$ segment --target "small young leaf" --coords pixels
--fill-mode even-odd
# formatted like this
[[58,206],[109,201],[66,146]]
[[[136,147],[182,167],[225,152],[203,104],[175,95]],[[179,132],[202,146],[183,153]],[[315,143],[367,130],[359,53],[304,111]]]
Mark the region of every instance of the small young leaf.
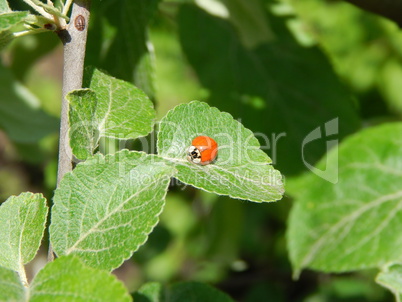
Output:
[[46,220],[48,209],[46,204],[46,200],[41,194],[23,193],[18,196],[12,196],[5,201],[0,207],[0,265],[4,267],[17,271],[25,264],[33,259],[40,245],[45,227]]
[[132,139],[146,135],[152,131],[155,115],[155,111],[152,103],[144,93],[130,83],[113,78],[95,69],[93,72],[90,84],[90,89],[83,89],[70,92],[67,97],[70,102],[70,122],[71,128],[70,132],[71,144],[74,155],[80,159],[85,159],[93,154],[94,150],[98,147],[100,138],[105,137],[124,140],[128,139]]
[[396,299],[396,301],[402,301],[402,265],[400,264],[395,264],[395,263],[390,265],[386,265],[382,270],[377,276],[376,278],[376,282],[387,288],[395,295]]
[[[178,171],[177,178],[181,181],[207,191],[229,196],[235,198],[245,199],[257,202],[273,201],[281,198],[283,193],[282,175],[270,165],[271,160],[261,149],[258,141],[252,132],[233,119],[231,115],[220,111],[216,108],[210,107],[205,103],[195,101],[188,104],[183,104],[173,109],[162,119],[158,136],[158,151],[159,155],[175,164]],[[218,145],[218,157],[214,163],[202,166],[191,163],[186,159],[186,152],[193,139],[200,135],[206,135],[214,139]]]
[[69,116],[69,121],[71,126],[69,131],[70,139],[70,143],[74,155],[78,158],[83,160],[93,155],[96,148],[97,148],[99,141],[99,137],[97,129],[100,122],[95,119],[95,113],[97,101],[97,96],[92,90],[86,89],[81,89],[70,92],[66,97],[68,100],[70,105]]
[[15,271],[9,270],[0,266],[0,301],[13,301],[17,302],[21,301],[25,301],[25,288],[21,282],[19,276]]
[[58,256],[72,254],[79,256],[84,262],[93,267],[111,270],[117,267],[145,242],[148,235],[156,224],[164,204],[164,200],[170,178],[176,170],[165,164],[164,160],[152,155],[124,150],[113,155],[103,156],[99,154],[76,166],[75,170],[64,177],[55,193],[50,230],[51,243]]
[[122,283],[114,276],[106,272],[85,266],[80,260],[73,256],[66,256],[58,258],[54,261],[47,264],[35,277],[32,283],[30,291],[30,302],[55,301],[65,301],[74,302],[89,301],[100,302],[121,301],[123,302],[132,300]]
[[387,262],[400,260],[402,249],[402,239],[398,231],[401,227],[402,213],[402,193],[401,189],[402,177],[402,123],[394,123],[375,127],[362,131],[342,142],[338,150],[334,149],[319,163],[318,168],[323,171],[335,162],[339,168],[339,183],[333,184],[311,173],[295,182],[295,190],[289,189],[296,198],[296,203],[291,212],[287,237],[291,261],[295,270],[296,275],[305,267],[326,271],[341,272],[380,266]]

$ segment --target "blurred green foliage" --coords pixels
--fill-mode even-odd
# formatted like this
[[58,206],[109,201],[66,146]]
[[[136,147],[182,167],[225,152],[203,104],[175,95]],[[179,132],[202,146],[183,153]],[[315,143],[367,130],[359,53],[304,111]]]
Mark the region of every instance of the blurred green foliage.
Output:
[[[402,81],[402,38],[395,24],[362,11],[346,3],[316,0],[274,2],[269,0],[126,1],[104,0],[93,2],[86,61],[118,78],[133,82],[146,91],[156,104],[159,118],[175,105],[195,99],[206,101],[224,111],[229,112],[257,134],[263,148],[274,161],[274,166],[291,179],[306,171],[301,152],[302,142],[308,133],[333,118],[339,118],[339,140],[357,131],[361,126],[399,119],[402,112],[402,95],[398,84]],[[175,181],[172,186],[159,224],[148,241],[132,258],[138,273],[123,279],[134,290],[146,281],[161,281],[192,280],[212,282],[239,301],[391,301],[391,295],[373,282],[373,276],[365,272],[334,276],[305,271],[297,282],[293,280],[284,237],[288,213],[292,203],[289,196],[275,204],[253,204],[216,196],[187,187]],[[61,46],[53,32],[15,39],[1,55],[0,87],[0,199],[5,200],[9,195],[28,190],[45,192],[49,200],[54,189],[57,154],[57,116],[60,108],[62,55]],[[306,161],[312,165],[326,153],[326,137],[306,145]],[[8,1],[13,9],[28,9],[21,1]]]
[[[211,16],[199,8],[189,5],[181,7],[178,17],[182,45],[202,84],[211,91],[210,102],[222,110],[230,112],[246,126],[254,131],[269,135],[268,139],[271,143],[269,153],[277,152],[271,155],[277,168],[288,175],[292,175],[301,171],[304,167],[301,157],[294,154],[294,150],[299,150],[305,136],[317,126],[335,117],[342,119],[340,130],[340,138],[356,130],[359,124],[357,112],[349,93],[336,77],[327,59],[317,47],[306,48],[298,45],[285,26],[284,20],[268,13],[262,14],[260,22],[265,23],[275,35],[267,36],[265,40],[251,47],[245,44],[230,21]],[[325,153],[325,144],[313,143],[308,153],[308,162],[315,162]],[[272,139],[281,135],[283,138]]]

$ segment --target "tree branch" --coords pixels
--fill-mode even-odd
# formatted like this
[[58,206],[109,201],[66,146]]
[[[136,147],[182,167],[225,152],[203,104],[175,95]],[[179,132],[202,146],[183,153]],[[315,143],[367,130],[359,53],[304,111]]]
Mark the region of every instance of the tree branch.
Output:
[[66,98],[67,93],[73,90],[82,88],[82,84],[84,64],[88,24],[90,12],[89,13],[90,0],[75,0],[72,9],[70,22],[66,30],[59,31],[59,35],[64,45],[64,59],[63,80],[62,97],[61,120],[60,133],[58,170],[57,183],[59,184],[64,175],[68,172],[72,170],[72,153],[69,142],[69,130],[68,115],[69,107]]
[[[83,75],[86,46],[87,34],[90,13],[89,9],[90,5],[90,0],[75,0],[72,9],[70,21],[66,29],[62,30],[58,33],[60,38],[63,43],[64,47],[63,80],[62,96],[61,117],[59,145],[59,152],[57,186],[59,186],[60,182],[64,175],[72,170],[72,163],[73,157],[69,139],[69,105],[66,96],[70,91],[82,88]],[[49,243],[48,257],[48,261],[52,261],[54,258],[52,246]]]

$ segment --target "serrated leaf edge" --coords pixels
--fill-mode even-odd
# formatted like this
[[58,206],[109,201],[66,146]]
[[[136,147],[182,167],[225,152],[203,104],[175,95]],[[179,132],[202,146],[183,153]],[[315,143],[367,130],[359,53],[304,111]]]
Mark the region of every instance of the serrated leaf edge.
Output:
[[[143,241],[138,244],[136,248],[129,251],[127,250],[126,256],[123,255],[121,261],[117,264],[116,264],[115,268],[121,266],[121,264],[132,256],[134,252],[138,250],[147,240],[149,235],[153,230],[159,221],[159,217],[162,212],[164,208],[167,193],[170,182],[168,180],[164,189],[164,193],[161,199],[163,202],[163,204],[160,211],[153,217],[155,221],[150,225],[150,231],[146,233],[142,233],[137,237],[143,236]],[[118,154],[125,154],[136,153],[141,155],[141,158],[145,156],[152,156],[159,157],[152,154],[148,154],[142,151],[131,151],[127,149],[123,149],[118,152],[114,154],[109,154],[105,155],[98,153],[94,155],[86,161],[79,165],[92,165],[91,160],[97,160],[97,158],[103,158],[104,162],[107,162],[108,158],[114,158]],[[65,251],[62,255],[74,255],[73,252],[76,251],[80,251],[77,249],[70,251],[71,247]],[[164,161],[163,161],[167,166],[171,166],[172,170],[172,175],[168,177],[170,178],[174,176],[174,172],[178,171],[173,167]],[[75,172],[73,171],[66,173],[68,174],[72,174]]]
[[[247,128],[233,117],[230,113],[221,111],[218,108],[211,106],[204,102],[195,100],[188,103],[181,104],[171,109],[160,121],[159,125],[172,114],[174,115],[174,112],[182,107],[190,106],[192,104],[198,104],[205,108],[201,110],[213,110],[217,114],[222,115],[226,120],[235,121],[239,125],[245,130],[247,135],[252,135],[253,141],[257,144],[254,146],[259,148],[261,146],[257,138],[256,138],[251,130]],[[270,200],[260,200],[253,198],[245,198],[239,195],[225,194],[218,193],[214,191],[206,189],[196,185],[192,182],[184,182],[179,178],[175,177],[184,183],[188,184],[196,188],[203,190],[207,192],[212,193],[223,196],[228,196],[232,198],[251,201],[256,202],[272,202],[281,199],[284,192],[284,187],[280,190],[278,189],[280,196],[277,198]],[[173,158],[157,154],[162,158],[168,161],[175,163],[186,163],[186,159]],[[268,160],[265,164],[271,166],[273,170],[280,174],[281,173],[272,166],[272,161],[268,155],[264,153]],[[157,145],[158,151],[159,153],[159,136],[158,134]],[[223,167],[216,165],[216,167]],[[260,149],[262,153],[263,151]]]

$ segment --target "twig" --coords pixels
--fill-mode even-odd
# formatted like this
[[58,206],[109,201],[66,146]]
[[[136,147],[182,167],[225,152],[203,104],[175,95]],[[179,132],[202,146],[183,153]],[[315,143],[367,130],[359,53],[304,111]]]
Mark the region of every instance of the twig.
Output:
[[[69,128],[68,115],[69,107],[66,95],[73,90],[82,88],[83,73],[87,35],[89,17],[90,15],[89,9],[90,5],[90,0],[75,0],[72,9],[70,22],[66,29],[59,32],[59,36],[63,43],[64,47],[64,60],[63,77],[62,100],[60,132],[59,149],[59,156],[58,167],[57,184],[58,186],[64,175],[72,170],[72,164],[73,156],[69,141]],[[48,260],[53,261],[53,253],[51,245],[49,245]],[[76,22],[77,19],[81,22]]]
[[[60,31],[59,35],[64,45],[64,58],[63,81],[62,98],[61,121],[60,131],[59,154],[59,162],[57,183],[59,184],[65,173],[66,173],[72,170],[72,152],[69,143],[69,139],[68,132],[69,128],[68,119],[68,112],[69,108],[67,99],[66,98],[67,93],[73,90],[82,88],[83,71],[84,67],[85,52],[89,15],[90,0],[76,0],[73,5],[70,22],[67,29]],[[77,18],[85,22],[83,27],[77,27],[77,22],[75,22]]]

